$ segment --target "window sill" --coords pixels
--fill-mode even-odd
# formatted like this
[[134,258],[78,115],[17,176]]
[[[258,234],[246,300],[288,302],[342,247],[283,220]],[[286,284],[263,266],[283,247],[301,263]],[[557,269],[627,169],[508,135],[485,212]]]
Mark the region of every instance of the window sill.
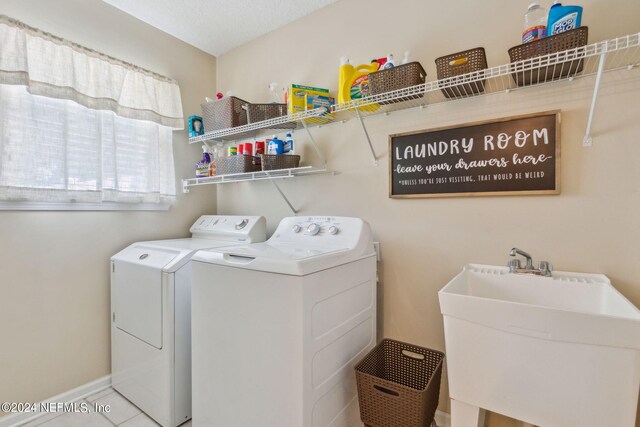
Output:
[[168,211],[172,206],[167,203],[158,204],[152,203],[119,203],[115,202],[93,203],[82,203],[68,202],[56,203],[40,202],[18,201],[0,201],[0,211]]

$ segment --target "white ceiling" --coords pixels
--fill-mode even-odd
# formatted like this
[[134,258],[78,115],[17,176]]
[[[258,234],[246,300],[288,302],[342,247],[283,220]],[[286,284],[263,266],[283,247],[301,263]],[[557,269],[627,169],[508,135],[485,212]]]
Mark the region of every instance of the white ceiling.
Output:
[[171,35],[215,56],[219,55],[296,20],[338,0],[102,0],[129,14]]

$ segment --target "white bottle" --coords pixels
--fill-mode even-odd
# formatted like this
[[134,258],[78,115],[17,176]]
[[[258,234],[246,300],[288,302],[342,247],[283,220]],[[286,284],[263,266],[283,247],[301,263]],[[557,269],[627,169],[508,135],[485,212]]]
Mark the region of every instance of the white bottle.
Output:
[[395,66],[395,63],[394,59],[393,54],[389,54],[387,57],[387,61],[383,64],[382,69],[386,69],[391,68]]
[[526,43],[544,38],[546,35],[546,28],[548,16],[547,10],[539,5],[538,3],[531,3],[528,8],[527,12],[524,16],[524,30],[522,36],[522,43]]
[[291,154],[291,155],[295,154],[294,149],[294,140],[291,133],[287,133],[284,142],[283,149],[283,153],[286,154]]
[[405,51],[404,54],[404,56],[401,62],[402,65],[406,64],[410,62],[411,62],[411,55],[409,51]]

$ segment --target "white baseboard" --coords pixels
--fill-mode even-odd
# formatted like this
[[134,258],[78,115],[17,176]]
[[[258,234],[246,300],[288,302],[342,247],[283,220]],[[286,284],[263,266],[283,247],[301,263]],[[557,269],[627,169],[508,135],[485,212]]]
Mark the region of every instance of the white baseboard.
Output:
[[435,416],[435,421],[438,427],[450,427],[450,414],[437,410]]
[[[111,386],[111,375],[107,375],[91,382],[80,386],[68,391],[52,397],[39,403],[62,402],[73,402],[103,390]],[[45,413],[14,413],[0,417],[0,427],[16,427],[31,421],[41,416],[45,415]]]

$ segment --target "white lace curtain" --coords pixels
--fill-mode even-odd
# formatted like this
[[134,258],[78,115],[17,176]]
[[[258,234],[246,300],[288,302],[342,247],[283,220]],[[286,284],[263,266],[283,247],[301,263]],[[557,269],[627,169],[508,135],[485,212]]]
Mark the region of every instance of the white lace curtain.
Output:
[[12,200],[50,202],[114,202],[169,203],[175,200],[175,178],[172,143],[172,130],[184,128],[179,86],[174,81],[29,27],[5,16],[0,16],[0,200]]

